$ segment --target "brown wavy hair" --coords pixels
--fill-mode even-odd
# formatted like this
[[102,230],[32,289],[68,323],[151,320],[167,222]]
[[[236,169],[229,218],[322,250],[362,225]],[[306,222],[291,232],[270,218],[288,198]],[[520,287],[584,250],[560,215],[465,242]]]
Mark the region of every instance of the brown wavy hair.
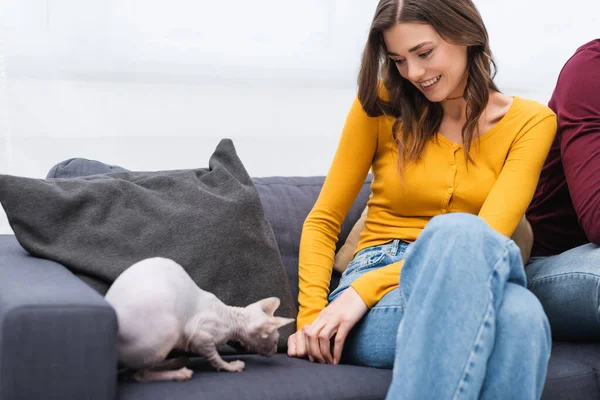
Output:
[[[383,33],[401,22],[430,24],[444,40],[450,43],[467,47],[467,84],[463,96],[467,103],[466,122],[462,129],[465,156],[468,161],[473,162],[469,153],[474,136],[478,133],[478,121],[488,103],[490,90],[499,91],[493,80],[496,73],[496,66],[491,53],[488,34],[480,14],[471,0],[380,0],[373,19],[364,51],[358,81],[358,97],[365,112],[370,116],[391,115],[397,119],[393,127],[393,135],[398,148],[400,170],[409,163],[418,161],[427,141],[437,136],[443,117],[443,110],[440,103],[430,102],[412,83],[401,76],[394,62],[388,58]],[[389,99],[385,100],[380,97],[380,81],[389,92]]]

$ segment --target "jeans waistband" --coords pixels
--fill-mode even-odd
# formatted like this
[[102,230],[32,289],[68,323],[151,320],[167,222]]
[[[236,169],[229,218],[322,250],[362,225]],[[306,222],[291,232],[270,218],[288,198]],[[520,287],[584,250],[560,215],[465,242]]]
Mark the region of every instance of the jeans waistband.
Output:
[[368,247],[363,249],[356,253],[356,256],[364,252],[372,251],[376,249],[384,252],[390,254],[396,254],[401,243],[409,244],[399,239],[395,239],[391,241],[383,244]]

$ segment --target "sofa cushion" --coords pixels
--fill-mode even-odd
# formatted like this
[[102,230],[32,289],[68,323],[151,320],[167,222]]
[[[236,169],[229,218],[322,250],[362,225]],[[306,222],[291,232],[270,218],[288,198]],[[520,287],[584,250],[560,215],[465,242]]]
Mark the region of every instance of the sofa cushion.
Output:
[[[230,140],[222,140],[210,160],[209,168],[150,172],[122,172],[67,179],[35,179],[0,175],[0,199],[19,243],[32,255],[56,261],[64,265],[101,293],[105,293],[117,276],[132,264],[145,258],[158,256],[170,258],[181,264],[200,287],[215,294],[228,305],[244,306],[266,297],[277,296],[282,300],[277,315],[294,318],[297,313],[273,232],[264,214],[258,194]],[[280,329],[280,350],[286,347],[288,336],[295,330],[291,324]]]
[[544,389],[541,400],[577,400],[600,399],[600,343],[580,343],[554,342]]
[[[265,215],[273,230],[290,284],[294,299],[298,299],[298,251],[303,222],[315,203],[325,179],[322,175],[310,177],[282,177],[252,178],[258,192]],[[52,167],[48,174],[47,178],[70,178],[95,174],[102,174],[127,170],[120,166],[108,165],[98,161],[81,158],[74,158],[64,161]],[[344,244],[364,208],[369,196],[372,176],[368,175],[365,183],[341,227],[338,243],[338,249]],[[339,273],[333,271],[331,283],[331,289],[336,288],[339,281]]]
[[128,170],[122,167],[114,165],[109,165],[95,160],[91,160],[83,158],[71,158],[60,163],[51,168],[47,175],[47,178],[73,178],[99,174],[103,174],[117,172],[127,172]]
[[[274,231],[291,286],[294,298],[298,299],[298,257],[300,238],[304,221],[317,199],[324,181],[325,177],[269,177],[267,178],[254,178],[254,182],[259,193],[265,214]],[[337,244],[337,249],[341,247],[364,208],[369,196],[372,176],[369,175],[354,203],[343,222]],[[339,275],[336,271],[332,277],[330,288],[338,287]]]
[[114,398],[117,385],[115,365],[117,361],[117,320],[115,312],[106,301],[62,266],[54,262],[30,256],[18,243],[13,235],[0,235],[0,399],[73,399],[104,400]]
[[[190,368],[195,371],[191,381],[185,384],[165,382],[148,385],[125,382],[121,382],[118,387],[118,400],[131,400],[171,398],[181,400],[198,400],[219,398],[232,399],[242,398],[247,400],[328,399],[384,399],[392,376],[391,370],[344,365],[328,365],[313,363],[303,359],[290,358],[283,354],[278,354],[271,358],[249,355],[235,357],[227,356],[226,360],[240,359],[246,362],[246,368],[242,373],[232,374],[214,371],[202,358],[193,359]],[[584,400],[600,398],[600,383],[597,371],[600,371],[600,344],[558,342],[554,344],[545,386],[541,400]]]
[[284,354],[277,354],[270,358],[265,358],[255,355],[247,355],[236,357],[223,357],[228,361],[239,359],[246,363],[245,371],[239,373],[217,372],[201,358],[193,359],[190,368],[195,372],[189,382],[160,382],[149,384],[141,384],[133,382],[121,382],[118,387],[117,400],[152,400],[165,399],[190,400],[226,399],[267,400],[366,399],[383,399],[391,381],[392,371],[388,370],[344,365],[331,365],[312,363],[305,359],[291,358]]
[[334,260],[333,268],[340,274],[344,272],[349,264],[353,259],[360,240],[360,236],[366,225],[365,223],[368,212],[368,206],[366,206],[362,212],[359,219],[352,228],[345,242],[336,254]]

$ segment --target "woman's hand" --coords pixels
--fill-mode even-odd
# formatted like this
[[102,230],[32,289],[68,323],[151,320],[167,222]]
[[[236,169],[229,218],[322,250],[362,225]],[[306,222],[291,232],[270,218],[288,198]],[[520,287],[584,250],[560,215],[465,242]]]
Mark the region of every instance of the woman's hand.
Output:
[[303,329],[301,329],[296,332],[288,337],[288,356],[293,357],[305,358],[307,355],[305,343],[305,338]]
[[[311,361],[316,360],[321,363],[338,364],[340,360],[345,340],[349,332],[368,310],[368,308],[362,299],[352,287],[348,287],[336,300],[323,309],[315,321],[289,337],[288,342],[288,355],[299,357],[308,356]],[[331,349],[332,339],[335,335],[332,355]]]

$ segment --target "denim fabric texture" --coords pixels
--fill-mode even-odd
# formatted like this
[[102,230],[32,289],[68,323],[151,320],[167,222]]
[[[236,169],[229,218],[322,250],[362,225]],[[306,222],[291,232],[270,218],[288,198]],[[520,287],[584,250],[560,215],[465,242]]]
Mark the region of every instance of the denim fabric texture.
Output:
[[[331,293],[330,300],[334,300],[355,279],[362,274],[405,258],[399,282],[399,288],[388,293],[354,328],[344,349],[345,361],[354,362],[359,356],[362,363],[385,367],[393,357],[393,378],[386,399],[540,399],[544,385],[551,348],[551,335],[549,322],[539,301],[528,289],[519,249],[512,240],[494,231],[479,217],[461,212],[434,217],[427,225],[416,241],[409,245],[397,240],[359,252],[340,281],[340,289]],[[390,336],[396,341],[395,347]]]
[[[404,301],[399,289],[397,288],[388,293],[360,320],[347,337],[342,356],[342,363],[381,368],[393,368],[394,354],[396,332],[404,311]],[[408,243],[399,240],[395,240],[389,243],[364,249],[357,253],[340,278],[340,285],[329,295],[329,301],[333,302],[358,277],[368,272],[399,261],[403,259]]]
[[598,340],[600,336],[600,247],[590,243],[569,250],[557,255],[545,257],[532,257],[526,268],[529,289],[536,295],[542,304],[549,319],[552,330],[553,337],[558,340],[574,341],[585,340]]

